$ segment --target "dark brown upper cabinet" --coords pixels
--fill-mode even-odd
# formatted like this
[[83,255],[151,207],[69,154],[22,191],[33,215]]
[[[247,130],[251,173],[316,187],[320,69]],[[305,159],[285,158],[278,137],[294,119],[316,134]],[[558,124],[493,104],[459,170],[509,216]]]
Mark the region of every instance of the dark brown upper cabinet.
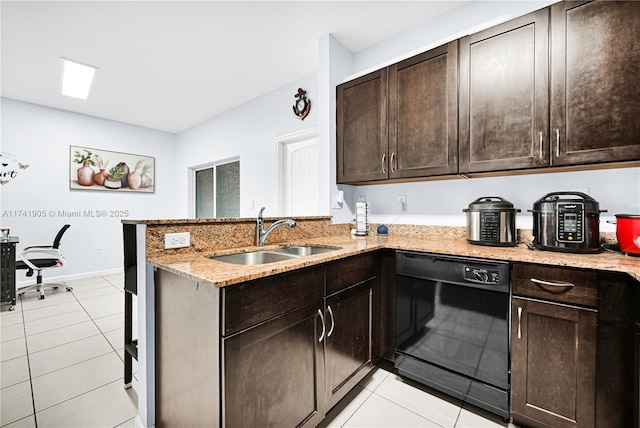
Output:
[[460,39],[460,86],[459,97],[460,107],[459,148],[460,158],[459,165],[461,173],[511,170],[544,167],[549,165],[548,122],[548,70],[549,46],[548,31],[549,13],[547,9],[543,9]]
[[457,40],[393,65],[389,69],[389,178],[408,178],[457,173],[457,150],[458,140],[457,107],[458,65]]
[[633,160],[640,159],[640,45],[640,2],[628,1],[611,2],[564,2],[551,5],[551,164],[555,166]]
[[366,75],[338,86],[337,91],[337,183],[346,183],[381,180],[388,177],[387,159],[388,145],[388,119],[387,112],[388,72],[386,68]]
[[457,173],[457,40],[342,85],[337,86],[337,183],[354,183],[399,178],[410,178]]

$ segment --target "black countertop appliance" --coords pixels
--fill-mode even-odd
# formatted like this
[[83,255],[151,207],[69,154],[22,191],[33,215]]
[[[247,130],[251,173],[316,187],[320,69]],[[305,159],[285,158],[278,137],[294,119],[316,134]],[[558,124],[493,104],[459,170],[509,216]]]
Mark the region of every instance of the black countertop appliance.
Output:
[[538,249],[543,250],[580,253],[591,253],[600,251],[599,214],[607,210],[599,210],[599,204],[596,200],[581,192],[554,192],[545,195],[533,204],[533,209],[528,211],[533,212],[533,234],[534,240],[533,245]]

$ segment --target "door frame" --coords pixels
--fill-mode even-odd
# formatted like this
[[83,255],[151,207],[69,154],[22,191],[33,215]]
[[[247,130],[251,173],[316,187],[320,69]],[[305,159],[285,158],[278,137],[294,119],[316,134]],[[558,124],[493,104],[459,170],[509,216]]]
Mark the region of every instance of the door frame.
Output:
[[[277,184],[276,188],[277,206],[279,215],[284,215],[284,187],[285,179],[284,175],[285,153],[285,145],[288,144],[296,143],[316,138],[318,141],[318,149],[320,146],[319,136],[319,131],[318,127],[315,127],[276,137],[275,139],[276,153],[276,162]],[[318,206],[321,206],[320,201],[318,201]]]

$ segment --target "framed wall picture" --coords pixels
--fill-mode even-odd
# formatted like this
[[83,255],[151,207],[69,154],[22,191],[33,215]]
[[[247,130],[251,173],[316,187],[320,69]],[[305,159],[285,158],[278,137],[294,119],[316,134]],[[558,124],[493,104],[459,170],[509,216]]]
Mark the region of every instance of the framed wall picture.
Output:
[[89,190],[127,192],[138,192],[153,193],[155,189],[155,161],[154,157],[124,153],[78,146],[70,146],[69,163],[69,185],[71,190]]

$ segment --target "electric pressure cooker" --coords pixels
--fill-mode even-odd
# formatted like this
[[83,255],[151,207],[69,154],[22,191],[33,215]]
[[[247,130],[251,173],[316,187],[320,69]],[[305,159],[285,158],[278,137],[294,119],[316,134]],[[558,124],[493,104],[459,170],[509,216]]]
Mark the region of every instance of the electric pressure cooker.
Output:
[[543,250],[567,252],[584,253],[596,252],[600,250],[599,218],[600,213],[607,210],[599,210],[599,204],[596,200],[581,192],[554,192],[543,196],[533,204],[533,209],[528,211],[533,212],[533,235],[535,248]]
[[467,241],[472,244],[492,246],[512,246],[516,244],[517,240],[517,234],[515,224],[516,214],[521,209],[515,209],[512,203],[500,197],[492,196],[487,197],[481,197],[470,203],[468,208],[463,210],[467,216]]

